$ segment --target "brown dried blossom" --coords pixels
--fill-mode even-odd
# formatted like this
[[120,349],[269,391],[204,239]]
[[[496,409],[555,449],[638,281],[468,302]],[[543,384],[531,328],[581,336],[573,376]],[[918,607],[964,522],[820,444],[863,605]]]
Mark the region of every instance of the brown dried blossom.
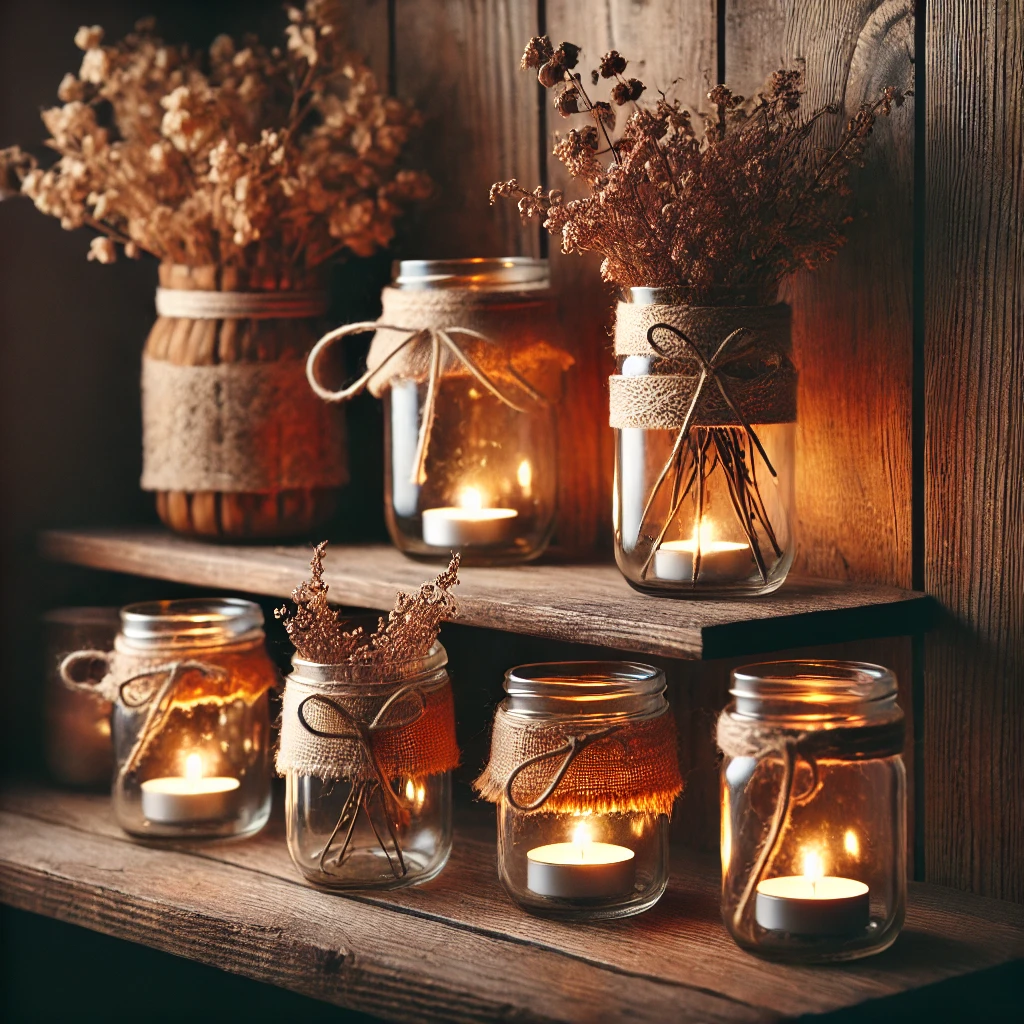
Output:
[[382,679],[393,678],[407,661],[426,656],[436,639],[441,625],[456,615],[456,601],[451,591],[458,583],[459,554],[454,554],[446,570],[437,576],[433,582],[424,583],[416,594],[399,593],[387,620],[380,617],[376,631],[368,635],[361,626],[349,632],[345,631],[339,613],[330,608],[328,601],[329,586],[323,581],[323,559],[328,545],[325,540],[316,546],[310,563],[311,577],[293,590],[294,612],[286,606],[275,610],[300,657],[319,664],[346,664],[371,668]]
[[251,279],[278,274],[283,266],[312,268],[345,250],[362,257],[390,244],[402,208],[429,195],[431,183],[424,174],[395,167],[412,129],[420,123],[418,113],[382,92],[362,58],[345,47],[341,0],[307,0],[303,8],[287,7],[286,46],[268,48],[250,35],[237,42],[220,35],[205,54],[162,42],[148,18],[121,42],[103,46],[103,30],[97,26],[80,28],[74,40],[84,54],[78,75],[65,75],[57,92],[62,104],[42,113],[58,161],[45,169],[17,147],[0,151],[0,190],[20,191],[69,229],[86,225],[102,233],[90,249],[89,258],[111,263],[120,244],[130,256],[145,250],[162,259],[194,266],[214,264],[244,270]]
[[523,67],[540,67],[542,85],[564,85],[555,105],[567,117],[579,111],[592,121],[556,140],[554,152],[573,177],[589,187],[583,196],[566,202],[560,193],[527,192],[515,180],[495,184],[490,199],[515,198],[524,218],[540,217],[546,230],[560,237],[563,252],[601,252],[603,279],[621,286],[673,287],[680,302],[695,304],[769,303],[775,301],[780,282],[800,268],[814,269],[834,256],[845,241],[844,228],[849,221],[850,169],[858,166],[877,117],[900,105],[909,94],[889,86],[873,104],[865,104],[846,123],[831,146],[821,146],[825,117],[838,114],[832,106],[801,114],[803,76],[800,67],[778,69],[755,98],[747,100],[720,84],[709,91],[710,112],[694,114],[661,93],[652,105],[636,105],[646,86],[637,78],[625,78],[626,60],[615,50],[604,55],[591,80],[612,79],[611,98],[616,105],[635,104],[616,140],[610,105],[591,101],[579,76],[560,64],[557,53],[579,51],[564,44],[556,51],[545,36],[530,41]]

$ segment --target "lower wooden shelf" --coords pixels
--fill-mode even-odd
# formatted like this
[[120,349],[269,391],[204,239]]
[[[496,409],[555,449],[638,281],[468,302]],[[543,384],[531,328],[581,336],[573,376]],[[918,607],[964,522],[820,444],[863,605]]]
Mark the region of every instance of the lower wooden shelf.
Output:
[[545,921],[522,913],[505,895],[495,876],[493,812],[477,806],[458,829],[452,860],[439,878],[425,886],[384,894],[334,895],[312,889],[301,880],[288,857],[279,813],[259,836],[242,842],[148,847],[130,841],[115,825],[107,797],[25,788],[6,792],[0,802],[0,897],[6,903],[206,963],[334,1003],[395,1020],[485,1021],[499,1019],[562,1021],[768,1021],[803,1013],[828,1011],[915,990],[1024,957],[1024,908],[935,886],[912,884],[906,929],[892,949],[873,959],[833,968],[787,967],[765,963],[735,947],[718,920],[716,872],[678,859],[667,894],[651,912],[625,921],[584,925]]

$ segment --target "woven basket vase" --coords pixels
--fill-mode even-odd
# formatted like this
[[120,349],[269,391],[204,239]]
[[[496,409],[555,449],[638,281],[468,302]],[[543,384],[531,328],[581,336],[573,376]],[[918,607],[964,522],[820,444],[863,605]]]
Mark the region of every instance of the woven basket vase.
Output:
[[[180,533],[227,540],[276,539],[308,533],[328,520],[336,509],[337,487],[288,486],[257,493],[240,490],[155,490],[157,512],[166,526]],[[159,316],[150,332],[144,349],[148,359],[165,361],[180,366],[211,366],[228,363],[248,363],[290,360],[304,361],[320,333],[317,319],[195,319]],[[251,290],[277,290],[285,282],[245,280],[235,271],[213,267],[194,268],[164,263],[159,270],[160,286],[167,289],[242,291]],[[338,443],[344,445],[344,421],[340,412],[333,410],[323,429],[338,432]],[[315,290],[322,281],[293,279],[285,285],[291,290]],[[321,405],[310,391],[311,415],[322,416]]]

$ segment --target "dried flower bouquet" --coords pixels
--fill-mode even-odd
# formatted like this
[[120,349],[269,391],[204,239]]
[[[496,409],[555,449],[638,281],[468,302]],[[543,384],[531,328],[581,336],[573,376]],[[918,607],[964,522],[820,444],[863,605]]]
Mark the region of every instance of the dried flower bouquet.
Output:
[[[633,468],[618,474],[617,521],[635,505],[635,523],[615,522],[619,566],[635,587],[680,592],[703,581],[711,545],[704,539],[726,519],[734,521],[740,555],[733,570],[738,588],[765,594],[781,583],[792,559],[787,493],[762,491],[766,477],[777,483],[780,475],[752,423],[784,424],[794,418],[796,374],[789,359],[788,318],[770,310],[783,280],[801,268],[814,269],[834,256],[845,240],[844,227],[849,221],[850,169],[859,163],[876,119],[904,101],[905,94],[891,87],[847,120],[833,146],[818,146],[819,124],[838,111],[830,105],[802,113],[803,76],[800,68],[776,70],[757,97],[748,100],[721,84],[709,91],[710,112],[694,114],[663,93],[644,105],[645,83],[627,73],[627,61],[615,50],[604,55],[589,79],[611,84],[609,100],[592,100],[578,67],[581,48],[565,41],[555,48],[548,37],[533,37],[525,49],[522,68],[536,70],[542,87],[555,90],[554,106],[563,117],[584,116],[588,122],[558,138],[553,151],[585,193],[569,200],[560,190],[525,189],[514,179],[493,184],[490,200],[515,199],[523,219],[540,218],[545,229],[560,237],[563,253],[600,252],[602,278],[629,295],[632,288],[651,289],[649,312],[620,308],[616,331],[616,354],[647,357],[646,371],[633,366],[611,379],[612,426],[675,433],[669,444],[643,434],[644,455],[630,447]],[[720,512],[717,525],[705,519],[709,506]],[[618,134],[615,126],[624,107],[628,112]],[[642,463],[657,459],[649,478]],[[665,576],[657,566],[664,550]]]
[[174,264],[236,268],[255,282],[295,266],[310,270],[345,250],[364,257],[389,244],[402,206],[426,196],[432,186],[424,174],[395,167],[418,114],[382,92],[363,60],[344,45],[343,4],[336,0],[308,0],[304,8],[287,7],[286,46],[267,47],[249,35],[237,44],[225,35],[216,38],[206,54],[162,42],[149,18],[118,44],[104,45],[101,27],[81,27],[74,40],[84,55],[78,75],[66,74],[57,92],[62,104],[42,113],[58,161],[45,169],[18,147],[0,151],[0,194],[21,191],[68,229],[87,226],[101,233],[92,242],[89,258],[113,263],[119,244],[131,258],[145,251]]

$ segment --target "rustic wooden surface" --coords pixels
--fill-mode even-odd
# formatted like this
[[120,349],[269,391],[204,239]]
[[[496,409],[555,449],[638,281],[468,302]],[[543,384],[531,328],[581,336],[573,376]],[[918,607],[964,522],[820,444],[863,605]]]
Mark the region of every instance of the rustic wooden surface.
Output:
[[676,860],[669,890],[653,911],[626,921],[589,925],[545,921],[522,913],[506,896],[495,877],[493,813],[477,805],[457,829],[452,861],[438,879],[421,888],[344,897],[319,892],[303,884],[288,857],[278,815],[260,836],[244,842],[147,848],[129,841],[113,822],[108,798],[23,789],[4,796],[0,816],[0,895],[12,905],[163,949],[330,1001],[396,1020],[481,1020],[764,1021],[807,1012],[823,1012],[908,991],[1024,956],[1024,908],[939,887],[911,884],[906,928],[894,948],[877,957],[834,969],[769,965],[735,947],[719,921],[717,873]]
[[1019,4],[975,0],[969,3],[927,5],[925,324],[925,585],[948,610],[948,621],[927,642],[925,661],[926,856],[928,878],[987,894],[1024,901],[1024,464],[1024,12]]
[[[927,620],[930,605],[920,594],[876,585],[793,578],[772,596],[745,600],[677,601],[648,597],[631,590],[613,565],[581,564],[563,565],[543,564],[502,568],[463,568],[457,593],[462,623],[644,653],[691,659],[755,653],[815,641],[821,643],[915,632]],[[309,546],[214,546],[152,529],[119,530],[55,531],[42,535],[42,550],[48,558],[85,566],[189,584],[285,597],[308,575]],[[435,568],[411,561],[389,546],[334,547],[328,550],[325,575],[334,601],[346,605],[390,610],[397,590],[414,591]]]
[[[812,273],[797,274],[781,296],[793,306],[794,356],[800,372],[797,460],[798,570],[815,575],[911,586],[911,390],[913,359],[913,99],[876,125],[866,153],[866,167],[854,176],[858,219],[849,227],[849,242],[836,260]],[[913,86],[914,29],[912,0],[748,0],[727,4],[725,78],[741,95],[754,95],[769,73],[802,57],[806,62],[806,109],[836,102],[841,115],[830,120],[818,143],[832,141],[861,103],[875,100],[887,84],[904,90]]]

